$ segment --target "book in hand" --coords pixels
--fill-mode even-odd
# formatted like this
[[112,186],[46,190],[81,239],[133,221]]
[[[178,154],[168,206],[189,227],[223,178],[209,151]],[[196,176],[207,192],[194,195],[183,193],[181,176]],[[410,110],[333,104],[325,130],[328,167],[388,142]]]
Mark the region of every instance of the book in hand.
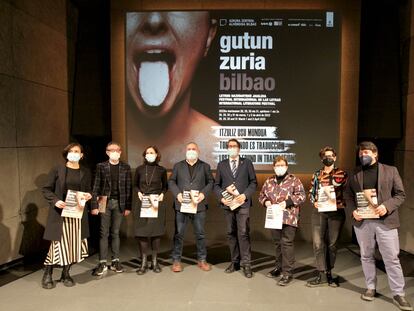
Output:
[[232,184],[226,188],[227,189],[222,192],[222,195],[225,200],[229,200],[231,202],[229,208],[231,209],[229,210],[234,210],[238,208],[238,207],[242,205],[242,203],[239,203],[236,199],[240,194],[235,185],[233,184]]
[[283,225],[283,219],[284,209],[281,208],[279,204],[274,204],[267,207],[266,211],[265,228],[270,229],[282,229]]
[[99,213],[105,213],[106,211],[107,202],[108,196],[99,196],[97,197],[98,207]]
[[356,193],[357,208],[357,212],[362,219],[366,219],[379,218],[379,215],[375,213],[375,209],[378,207],[378,202],[377,198],[376,189],[364,189],[363,191],[359,192]]
[[83,214],[84,209],[87,199],[88,193],[79,191],[69,190],[68,189],[65,201],[66,205],[66,207],[62,209],[62,210],[61,216],[63,217],[76,218],[81,219]]
[[157,194],[152,194],[148,195],[143,195],[142,197],[140,213],[140,217],[143,218],[158,218],[159,197],[159,195]]
[[330,186],[321,186],[318,190],[318,201],[317,199],[318,207],[318,212],[324,212],[337,211],[336,198],[335,190],[333,185],[328,185]]
[[197,190],[184,190],[182,194],[182,200],[180,210],[180,212],[185,213],[197,214],[197,207],[198,203],[199,191]]

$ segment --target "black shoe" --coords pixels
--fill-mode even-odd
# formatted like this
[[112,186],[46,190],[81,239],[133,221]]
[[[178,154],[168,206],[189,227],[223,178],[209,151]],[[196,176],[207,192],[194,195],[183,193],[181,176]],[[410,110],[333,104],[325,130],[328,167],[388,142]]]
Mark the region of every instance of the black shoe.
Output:
[[245,266],[243,266],[243,272],[245,277],[247,278],[251,278],[253,277],[253,273],[251,269],[251,266],[249,265]]
[[120,273],[124,272],[124,271],[123,267],[119,261],[120,260],[117,260],[113,261],[110,267],[110,270],[117,272],[115,273]]
[[154,259],[152,262],[152,266],[153,272],[158,273],[160,273],[162,270],[157,259]]
[[277,284],[280,286],[287,286],[293,279],[293,277],[289,275],[282,275]]
[[313,288],[313,287],[317,287],[326,286],[329,284],[327,274],[321,271],[319,271],[317,276],[313,279],[307,282],[306,286]]
[[92,274],[92,275],[96,276],[100,276],[104,274],[107,270],[107,266],[104,262],[100,262],[96,268],[94,270]]
[[368,289],[361,295],[361,299],[367,301],[373,301],[375,297],[376,293],[376,290],[374,289]]
[[65,265],[67,266],[63,266],[62,274],[60,280],[66,287],[71,287],[75,285],[75,283],[73,279],[71,277],[69,273],[71,266],[72,265]]
[[396,306],[401,310],[412,311],[413,309],[409,302],[406,300],[405,296],[397,295],[393,297],[393,301]]
[[266,275],[266,277],[272,278],[276,278],[276,277],[280,276],[281,273],[280,268],[274,268],[273,270],[269,271]]
[[44,276],[43,274],[42,283],[42,287],[45,289],[51,289],[55,287],[56,285],[53,281],[52,276],[53,270],[53,266],[51,265],[45,265]]
[[146,256],[142,258],[141,266],[140,267],[137,271],[138,276],[139,275],[142,275],[146,273],[148,271],[148,267],[147,258]]
[[236,271],[240,270],[240,264],[238,263],[233,263],[233,262],[223,271],[226,273],[232,273]]
[[330,287],[334,287],[335,288],[339,286],[339,283],[338,276],[335,280],[333,277],[331,271],[327,270],[329,271],[326,271],[327,281],[328,279],[328,284]]

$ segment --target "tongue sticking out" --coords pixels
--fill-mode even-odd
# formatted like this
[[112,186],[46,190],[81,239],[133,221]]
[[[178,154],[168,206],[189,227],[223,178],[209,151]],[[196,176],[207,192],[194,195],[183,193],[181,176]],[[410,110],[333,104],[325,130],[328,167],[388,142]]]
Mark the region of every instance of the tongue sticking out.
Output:
[[169,68],[167,63],[163,61],[149,62],[141,62],[138,75],[139,87],[139,91],[143,100],[147,105],[155,107],[160,106],[163,102],[168,93],[169,89]]

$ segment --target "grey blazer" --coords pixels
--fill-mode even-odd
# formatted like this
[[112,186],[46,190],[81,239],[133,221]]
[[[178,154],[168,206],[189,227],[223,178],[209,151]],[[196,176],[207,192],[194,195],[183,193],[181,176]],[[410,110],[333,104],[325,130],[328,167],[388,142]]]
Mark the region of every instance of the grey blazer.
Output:
[[208,208],[207,201],[208,196],[213,188],[213,184],[214,180],[211,171],[210,165],[200,160],[197,161],[194,168],[193,177],[190,176],[189,168],[186,159],[175,164],[170,178],[168,182],[169,189],[173,194],[175,200],[174,204],[175,210],[180,210],[181,205],[177,199],[177,195],[185,190],[198,190],[205,195],[205,199],[197,205],[197,212],[204,211]]
[[[386,226],[391,229],[397,228],[400,226],[398,208],[401,206],[405,199],[405,194],[403,184],[400,176],[396,167],[378,163],[378,186],[377,193],[379,205],[383,204],[389,212],[380,219],[383,219]],[[363,174],[362,167],[357,167],[353,173],[349,178],[345,193],[346,208],[353,212],[356,208],[356,192],[359,192],[363,190]],[[360,226],[363,221],[357,221],[353,218],[353,225]]]
[[[251,199],[256,190],[257,186],[257,181],[256,176],[252,162],[248,159],[244,158],[239,158],[239,164],[235,176],[233,176],[230,166],[229,159],[224,160],[219,163],[217,167],[214,189],[217,198],[221,201],[222,196],[222,192],[230,185],[234,183],[237,189],[240,193],[246,195],[246,200],[244,204],[239,208],[248,208],[253,204]],[[226,206],[220,202],[221,207],[225,209],[230,209]]]

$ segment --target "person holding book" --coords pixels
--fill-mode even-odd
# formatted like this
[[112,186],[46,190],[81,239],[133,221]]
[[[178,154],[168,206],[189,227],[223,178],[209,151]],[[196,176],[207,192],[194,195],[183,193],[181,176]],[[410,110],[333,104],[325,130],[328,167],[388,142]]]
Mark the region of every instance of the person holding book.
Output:
[[220,207],[223,208],[227,227],[227,237],[230,249],[231,261],[230,265],[225,269],[225,273],[231,273],[238,270],[242,267],[245,277],[250,278],[253,276],[251,268],[251,259],[250,228],[249,224],[250,218],[250,208],[252,205],[252,197],[257,187],[257,183],[256,176],[252,162],[248,159],[240,157],[240,142],[236,139],[230,139],[227,144],[229,158],[220,162],[217,167],[214,188],[215,193],[220,202]]
[[99,261],[98,266],[94,270],[93,274],[98,276],[103,275],[107,270],[108,244],[109,234],[111,238],[112,262],[109,269],[121,274],[124,270],[120,262],[120,239],[119,234],[120,228],[123,218],[130,214],[132,201],[132,194],[131,169],[128,164],[120,160],[122,149],[120,144],[116,142],[109,142],[106,147],[106,153],[109,159],[107,161],[97,164],[93,190],[92,211],[93,215],[100,215],[100,221]]
[[299,178],[288,172],[288,162],[286,158],[282,156],[276,156],[273,162],[273,169],[276,174],[266,179],[259,195],[259,202],[265,207],[277,205],[277,208],[283,209],[282,229],[271,229],[271,233],[276,249],[276,255],[275,268],[268,273],[269,276],[274,277],[281,276],[277,284],[281,286],[287,286],[293,279],[293,272],[295,260],[294,251],[294,240],[299,221],[299,217],[300,205],[305,202],[306,196],[305,191],[302,183]]
[[[361,299],[367,301],[373,301],[376,295],[376,270],[375,249],[377,244],[384,263],[390,288],[393,295],[393,302],[402,310],[413,310],[406,298],[404,290],[405,284],[404,276],[398,255],[400,250],[399,243],[398,229],[400,225],[398,211],[405,199],[405,192],[401,178],[396,167],[383,164],[378,162],[378,150],[375,144],[365,140],[358,145],[358,153],[361,166],[357,167],[349,179],[345,194],[346,208],[352,212],[353,220],[353,227],[360,247],[361,261],[367,288],[365,292],[361,295]],[[376,193],[375,198],[371,195]]]
[[[135,219],[135,235],[138,239],[141,252],[141,265],[137,272],[138,275],[144,275],[148,270],[148,264],[147,257],[152,249],[152,268],[154,272],[158,273],[162,272],[157,257],[159,252],[161,237],[165,233],[166,215],[166,207],[161,203],[167,190],[167,172],[165,168],[159,165],[161,158],[161,154],[156,146],[147,146],[142,154],[143,158],[143,164],[136,169],[134,178],[135,184],[134,189],[137,194],[140,201],[138,202],[137,215]],[[146,209],[154,209],[154,215],[148,215],[144,213],[143,202],[146,201],[150,203]],[[153,202],[152,198],[156,199],[156,203]]]
[[181,262],[185,231],[188,223],[192,222],[196,241],[198,267],[205,272],[211,270],[211,266],[207,262],[207,252],[205,240],[205,227],[206,211],[208,207],[207,199],[213,187],[214,180],[211,171],[210,165],[199,159],[200,150],[197,144],[193,142],[186,144],[186,159],[179,162],[174,165],[172,173],[168,183],[169,188],[175,199],[174,203],[175,211],[175,227],[174,244],[172,254],[173,263],[172,268],[172,272],[181,272],[183,269]]
[[[316,262],[317,276],[305,284],[309,287],[315,287],[329,285],[334,287],[338,284],[333,280],[331,272],[335,264],[337,251],[337,244],[341,230],[345,221],[345,204],[343,194],[347,178],[347,173],[343,170],[335,166],[336,158],[336,152],[334,148],[327,146],[320,150],[319,154],[323,167],[314,172],[311,180],[310,195],[310,200],[313,206],[312,217],[312,224],[313,246]],[[331,199],[331,194],[334,199]]]
[[47,181],[42,188],[42,192],[50,206],[43,239],[51,241],[51,243],[44,263],[45,269],[42,281],[42,288],[49,289],[56,287],[52,277],[54,264],[63,267],[62,275],[59,281],[63,283],[67,288],[76,285],[70,274],[70,269],[73,264],[83,261],[88,255],[88,246],[87,239],[89,235],[87,208],[83,209],[82,218],[61,217],[62,212],[66,207],[66,197],[68,190],[85,192],[85,197],[88,201],[91,197],[91,174],[89,170],[78,163],[83,157],[83,149],[81,145],[77,143],[71,143],[64,148],[62,155],[66,161],[66,165],[60,164],[52,168],[48,175]]

